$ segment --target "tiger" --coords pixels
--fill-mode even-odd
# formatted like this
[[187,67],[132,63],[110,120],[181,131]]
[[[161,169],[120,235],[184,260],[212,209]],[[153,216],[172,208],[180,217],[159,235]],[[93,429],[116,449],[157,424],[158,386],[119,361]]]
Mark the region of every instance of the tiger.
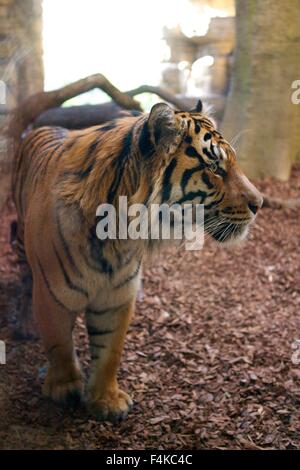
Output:
[[[20,308],[25,321],[32,307],[48,362],[48,367],[41,393],[58,403],[66,403],[74,399],[84,402],[89,413],[100,420],[118,422],[124,419],[133,405],[131,397],[119,387],[117,377],[127,330],[133,314],[140,283],[142,265],[145,257],[153,249],[151,240],[110,239],[102,240],[97,236],[97,207],[104,202],[118,207],[119,196],[127,196],[129,204],[140,203],[149,208],[154,204],[202,204],[204,208],[205,232],[220,245],[244,239],[263,202],[261,194],[243,173],[237,162],[235,150],[217,129],[213,119],[204,113],[201,99],[196,108],[189,112],[176,110],[166,103],[155,104],[149,113],[125,113],[119,119],[100,125],[78,130],[69,130],[59,127],[42,127],[26,131],[16,152],[13,174],[13,196],[17,214],[16,243],[23,289]],[[83,311],[85,315],[91,361],[90,374],[86,385],[74,347],[73,330],[77,316]]]

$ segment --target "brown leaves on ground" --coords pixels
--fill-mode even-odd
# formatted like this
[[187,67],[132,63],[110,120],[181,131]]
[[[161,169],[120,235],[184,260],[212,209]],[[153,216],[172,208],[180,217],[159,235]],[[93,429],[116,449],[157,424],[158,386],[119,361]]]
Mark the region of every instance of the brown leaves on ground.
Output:
[[[0,337],[7,342],[7,365],[0,367],[0,448],[51,449],[145,449],[217,448],[234,449],[287,449],[300,448],[300,366],[297,362],[297,346],[294,342],[300,338],[300,253],[299,248],[300,236],[299,209],[275,211],[264,209],[258,216],[247,243],[235,249],[224,250],[210,242],[203,251],[193,252],[169,250],[146,264],[144,272],[144,292],[137,304],[136,314],[129,331],[120,376],[121,385],[135,399],[135,407],[125,422],[118,426],[100,423],[88,417],[84,410],[62,409],[41,397],[38,369],[44,365],[45,359],[40,343],[19,342],[11,339],[13,312],[13,300],[16,288],[12,254],[8,245],[8,220],[13,216],[6,210],[1,219]],[[259,184],[264,192],[287,197],[297,197],[300,193],[300,170],[298,167],[289,183],[282,183],[266,180]],[[83,320],[79,319],[76,331],[78,352],[86,371],[88,367],[87,339]]]

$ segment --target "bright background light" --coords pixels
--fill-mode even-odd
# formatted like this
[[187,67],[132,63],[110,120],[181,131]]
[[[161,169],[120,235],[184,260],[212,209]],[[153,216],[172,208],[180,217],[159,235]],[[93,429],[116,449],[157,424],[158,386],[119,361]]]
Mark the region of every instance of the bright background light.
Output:
[[[206,34],[211,16],[216,16],[219,12],[212,12],[210,8],[194,4],[187,0],[107,0],[43,0],[45,88],[47,90],[54,89],[94,73],[102,73],[115,85],[124,91],[134,88],[143,84],[159,85],[164,61],[168,61],[170,51],[163,38],[163,27],[178,27],[188,36]],[[109,100],[106,94],[96,90],[69,101],[68,104],[96,103]],[[158,99],[153,95],[138,96],[146,109]]]
[[[161,70],[160,64],[168,55],[168,48],[162,38],[164,25],[175,26],[183,16],[187,5],[187,0],[154,0],[150,1],[143,0],[43,0],[44,22],[44,45],[45,87],[48,91],[93,73],[102,73],[118,87],[124,91],[138,86],[145,83],[155,85],[159,83]],[[97,102],[107,100],[107,96],[95,90],[87,96],[83,96],[75,102]]]

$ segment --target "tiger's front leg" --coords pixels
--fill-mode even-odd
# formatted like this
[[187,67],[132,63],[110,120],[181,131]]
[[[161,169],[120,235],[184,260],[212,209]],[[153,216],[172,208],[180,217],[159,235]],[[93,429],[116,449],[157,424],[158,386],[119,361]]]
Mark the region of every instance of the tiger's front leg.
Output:
[[128,394],[119,389],[117,378],[117,374],[123,350],[125,337],[127,330],[134,308],[134,300],[124,305],[113,310],[95,311],[89,310],[86,314],[90,346],[92,365],[92,369],[91,376],[88,387],[88,407],[91,413],[101,420],[107,420],[115,422],[123,420],[127,415],[133,404],[131,399]]

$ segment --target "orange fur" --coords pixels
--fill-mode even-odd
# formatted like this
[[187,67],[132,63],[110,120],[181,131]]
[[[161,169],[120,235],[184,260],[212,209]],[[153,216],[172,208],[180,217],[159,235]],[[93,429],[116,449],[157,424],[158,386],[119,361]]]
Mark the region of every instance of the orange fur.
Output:
[[[236,239],[243,232],[262,203],[260,195],[238,168],[233,149],[216,130],[212,122],[198,111],[189,113],[175,113],[166,104],[155,105],[150,114],[136,117],[127,116],[115,122],[78,131],[69,131],[59,128],[42,128],[29,132],[20,147],[16,156],[13,181],[15,202],[18,214],[17,248],[25,279],[33,276],[33,308],[50,364],[44,387],[44,393],[56,400],[64,401],[71,395],[83,393],[83,383],[72,340],[72,331],[77,313],[85,311],[90,342],[92,370],[87,393],[91,411],[102,419],[118,420],[125,417],[132,403],[127,394],[119,390],[116,377],[128,324],[133,313],[136,294],[138,289],[140,268],[145,252],[153,247],[152,241],[117,240],[99,241],[96,236],[96,209],[100,203],[111,202],[117,209],[119,195],[127,196],[130,203],[142,203],[148,206],[154,203],[204,203],[208,225],[208,233],[221,243],[226,233]],[[220,224],[226,226],[226,230],[220,231]],[[232,224],[234,231],[229,231]]]

